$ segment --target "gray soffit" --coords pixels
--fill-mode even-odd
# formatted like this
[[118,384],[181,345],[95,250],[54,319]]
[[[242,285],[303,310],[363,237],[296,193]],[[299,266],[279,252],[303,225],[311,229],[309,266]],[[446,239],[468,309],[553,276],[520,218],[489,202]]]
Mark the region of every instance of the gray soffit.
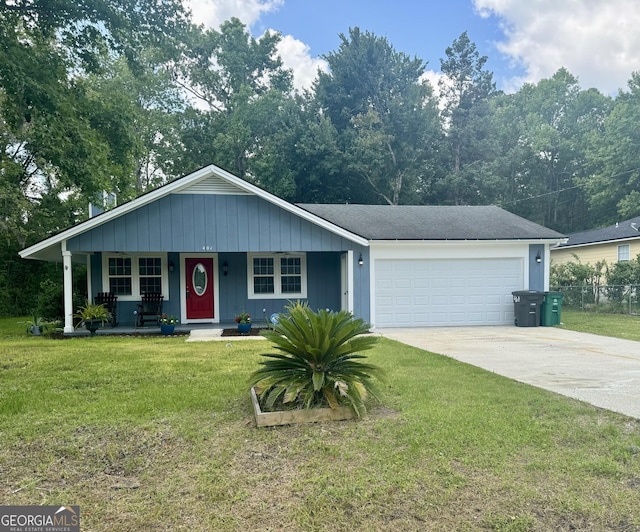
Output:
[[502,240],[561,239],[564,235],[525,219],[495,206],[404,206],[337,204],[297,204],[302,208],[332,223],[369,240]]
[[558,247],[566,247],[591,244],[612,241],[622,240],[636,238],[640,238],[640,217],[636,217],[631,219],[623,221],[607,227],[580,232],[567,235],[568,239],[567,243]]

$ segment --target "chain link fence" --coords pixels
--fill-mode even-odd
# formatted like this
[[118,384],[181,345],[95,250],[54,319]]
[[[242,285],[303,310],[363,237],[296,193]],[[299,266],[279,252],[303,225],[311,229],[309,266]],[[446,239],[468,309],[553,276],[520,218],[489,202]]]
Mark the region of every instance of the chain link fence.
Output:
[[563,293],[563,308],[588,312],[613,313],[619,314],[640,315],[640,285],[584,285],[580,286],[564,286],[552,287],[551,290]]

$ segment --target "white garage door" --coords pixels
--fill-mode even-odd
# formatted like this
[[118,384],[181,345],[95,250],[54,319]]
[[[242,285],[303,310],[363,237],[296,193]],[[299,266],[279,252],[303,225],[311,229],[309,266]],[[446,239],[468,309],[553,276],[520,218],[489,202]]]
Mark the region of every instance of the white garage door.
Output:
[[514,324],[512,291],[523,289],[523,261],[519,258],[500,259],[438,260],[375,260],[375,326],[382,327],[481,325],[493,325]]

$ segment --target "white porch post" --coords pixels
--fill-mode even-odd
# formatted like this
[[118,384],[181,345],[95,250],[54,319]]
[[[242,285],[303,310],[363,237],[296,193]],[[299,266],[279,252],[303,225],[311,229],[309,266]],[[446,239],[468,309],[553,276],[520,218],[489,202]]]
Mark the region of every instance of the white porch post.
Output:
[[64,333],[71,333],[74,331],[73,322],[73,300],[72,293],[73,289],[72,276],[72,253],[66,250],[66,242],[62,242],[63,252],[62,250],[63,264],[63,276],[64,298],[64,306],[65,318]]
[[352,249],[347,251],[347,309],[350,313],[354,314],[354,253]]

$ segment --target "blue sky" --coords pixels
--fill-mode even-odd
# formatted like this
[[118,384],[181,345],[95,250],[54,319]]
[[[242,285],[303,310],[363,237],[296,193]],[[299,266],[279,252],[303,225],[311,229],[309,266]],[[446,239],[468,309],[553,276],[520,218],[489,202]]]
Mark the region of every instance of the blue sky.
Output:
[[321,56],[337,49],[340,41],[338,35],[355,26],[387,38],[396,50],[417,56],[426,61],[432,82],[436,81],[445,49],[465,30],[481,54],[489,58],[487,68],[492,71],[499,88],[509,91],[517,90],[524,82],[536,82],[551,75],[563,66],[578,77],[583,88],[595,87],[605,93],[615,95],[620,88],[624,89],[633,71],[640,69],[640,0],[316,0],[184,0],[192,9],[196,21],[213,28],[234,15],[242,20],[257,38],[269,29],[282,32],[283,38],[279,51],[286,66],[293,69],[297,87],[309,86],[318,68],[327,68]]
[[340,44],[339,33],[347,34],[350,27],[358,26],[362,30],[369,30],[377,35],[386,37],[396,50],[418,57],[428,62],[428,68],[439,70],[441,58],[445,58],[445,50],[462,32],[467,31],[470,38],[476,45],[481,54],[489,57],[488,68],[497,73],[509,68],[494,44],[504,37],[494,16],[486,19],[479,16],[472,7],[470,0],[423,1],[413,0],[326,0],[320,1],[290,0],[279,8],[262,16],[255,26],[259,33],[271,27],[300,39],[308,45],[312,56],[318,56],[336,50]]

